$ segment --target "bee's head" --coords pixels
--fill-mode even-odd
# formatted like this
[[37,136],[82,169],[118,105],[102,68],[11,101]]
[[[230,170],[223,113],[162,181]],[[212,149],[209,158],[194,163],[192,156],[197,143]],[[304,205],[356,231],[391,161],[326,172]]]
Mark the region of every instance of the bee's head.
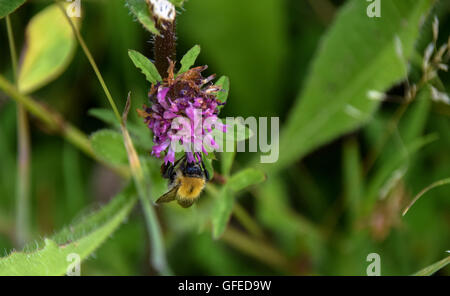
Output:
[[201,167],[198,163],[187,163],[184,169],[184,174],[189,177],[203,177],[203,171]]

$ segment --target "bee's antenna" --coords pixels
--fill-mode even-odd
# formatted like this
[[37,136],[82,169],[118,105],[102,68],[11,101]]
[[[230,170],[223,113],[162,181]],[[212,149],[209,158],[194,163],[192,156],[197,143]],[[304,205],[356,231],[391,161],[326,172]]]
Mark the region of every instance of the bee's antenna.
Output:
[[201,161],[201,165],[205,175],[207,181],[211,180],[210,179],[210,176],[208,171],[206,169],[202,158]]

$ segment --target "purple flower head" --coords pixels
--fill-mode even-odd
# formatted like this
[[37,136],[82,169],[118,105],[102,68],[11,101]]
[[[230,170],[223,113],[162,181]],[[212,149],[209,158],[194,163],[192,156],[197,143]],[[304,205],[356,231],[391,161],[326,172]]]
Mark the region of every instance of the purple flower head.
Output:
[[153,85],[149,93],[150,107],[144,106],[144,110],[139,110],[139,115],[144,118],[146,124],[153,132],[153,142],[152,155],[160,158],[165,151],[164,162],[175,163],[175,148],[177,143],[183,148],[189,162],[201,161],[201,152],[208,153],[205,144],[213,148],[219,147],[211,135],[212,126],[219,127],[220,131],[225,132],[226,128],[218,122],[219,106],[224,105],[217,98],[217,93],[222,89],[218,86],[209,83],[214,79],[215,75],[204,78],[201,74],[208,66],[193,68],[175,77],[174,72],[174,64],[172,61],[167,76],[163,81]]

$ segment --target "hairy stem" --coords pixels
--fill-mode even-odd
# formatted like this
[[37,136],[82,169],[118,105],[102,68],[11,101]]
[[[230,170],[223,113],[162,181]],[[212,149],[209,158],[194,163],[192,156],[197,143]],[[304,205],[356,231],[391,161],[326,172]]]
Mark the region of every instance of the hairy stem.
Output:
[[131,172],[143,209],[149,234],[150,242],[152,248],[150,256],[152,265],[161,275],[173,275],[167,262],[161,229],[154,209],[151,204],[150,199],[150,185],[148,179],[145,179],[139,157],[134,147],[132,140],[126,127],[127,116],[131,105],[130,93],[129,93],[124,113],[122,119],[121,128],[125,146],[126,148]]
[[175,34],[176,26],[175,21],[171,22],[167,21],[156,21],[157,28],[161,35],[155,35],[154,46],[154,51],[155,65],[162,78],[167,77],[168,73],[167,73],[169,66],[169,60],[174,61],[176,60],[176,32]]

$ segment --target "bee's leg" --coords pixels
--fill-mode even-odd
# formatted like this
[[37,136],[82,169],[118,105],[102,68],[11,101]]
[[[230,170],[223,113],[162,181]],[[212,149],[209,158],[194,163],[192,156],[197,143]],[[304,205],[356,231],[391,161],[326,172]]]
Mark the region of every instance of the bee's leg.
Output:
[[205,175],[206,181],[210,181],[210,177],[209,173],[206,169],[202,158],[201,160],[201,165]]
[[161,173],[163,177],[163,178],[170,179],[173,173],[173,165],[169,163],[167,164],[163,163],[161,167]]

